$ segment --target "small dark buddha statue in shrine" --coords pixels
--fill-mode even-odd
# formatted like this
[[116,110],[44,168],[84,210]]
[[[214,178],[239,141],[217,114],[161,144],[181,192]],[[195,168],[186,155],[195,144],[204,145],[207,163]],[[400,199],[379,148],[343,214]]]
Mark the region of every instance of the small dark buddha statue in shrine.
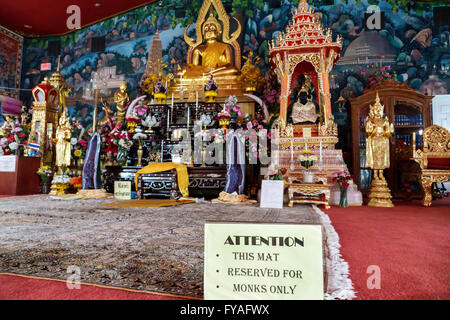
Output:
[[312,124],[316,123],[319,117],[319,113],[317,112],[315,103],[312,100],[311,90],[312,91],[310,82],[305,75],[303,78],[304,80],[301,88],[297,94],[297,99],[294,103],[291,108],[291,113],[289,117],[289,121],[293,124]]

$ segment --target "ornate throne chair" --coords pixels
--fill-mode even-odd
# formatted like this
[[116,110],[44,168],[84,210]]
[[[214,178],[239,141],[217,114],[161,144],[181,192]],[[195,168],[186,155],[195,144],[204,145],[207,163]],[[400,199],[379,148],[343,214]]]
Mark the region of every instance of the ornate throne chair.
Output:
[[433,125],[424,129],[423,136],[423,150],[416,149],[415,134],[413,134],[413,156],[415,161],[419,163],[421,169],[420,180],[421,185],[424,191],[423,206],[431,206],[432,202],[432,194],[431,187],[433,182],[445,182],[450,181],[450,132],[444,128],[437,125]]

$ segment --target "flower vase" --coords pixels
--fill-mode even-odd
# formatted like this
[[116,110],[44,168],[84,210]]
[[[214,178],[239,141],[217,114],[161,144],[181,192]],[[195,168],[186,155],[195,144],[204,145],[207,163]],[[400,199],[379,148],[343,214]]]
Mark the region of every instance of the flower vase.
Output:
[[45,182],[42,182],[41,187],[41,193],[44,194],[48,194],[50,190],[49,186],[51,185],[47,182],[49,181]]
[[314,181],[314,173],[307,170],[305,170],[303,174],[303,182],[306,183],[313,183]]
[[339,206],[345,208],[349,207],[348,206],[347,193],[347,189],[349,188],[341,187],[340,188],[340,201]]

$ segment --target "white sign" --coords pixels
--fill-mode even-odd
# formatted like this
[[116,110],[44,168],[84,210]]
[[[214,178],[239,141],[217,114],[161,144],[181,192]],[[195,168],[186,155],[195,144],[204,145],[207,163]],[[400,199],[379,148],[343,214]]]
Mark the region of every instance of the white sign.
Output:
[[262,180],[261,193],[260,208],[283,208],[284,180]]
[[123,200],[127,200],[131,199],[131,181],[115,181],[114,184],[114,196],[116,199]]
[[16,166],[16,156],[0,156],[0,172],[15,172]]
[[205,228],[204,279],[204,300],[234,300],[238,299],[253,300],[319,300],[323,299],[324,279],[323,269],[322,230],[321,225],[279,224],[224,222],[206,222]]

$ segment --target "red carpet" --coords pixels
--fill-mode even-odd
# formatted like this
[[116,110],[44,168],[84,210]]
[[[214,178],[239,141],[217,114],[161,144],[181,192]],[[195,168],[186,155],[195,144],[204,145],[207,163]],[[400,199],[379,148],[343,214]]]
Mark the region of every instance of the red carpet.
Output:
[[[395,208],[354,207],[344,208],[333,207],[329,210],[323,211],[329,216],[336,231],[339,234],[343,259],[349,263],[350,269],[350,277],[353,282],[358,299],[450,299],[450,198],[434,201],[432,207],[421,207],[419,201],[394,201]],[[373,275],[373,271],[367,273],[367,268],[372,265],[379,265],[381,276],[381,289],[369,289],[367,285],[368,278]]]
[[166,294],[152,293],[144,291],[138,291],[107,286],[109,287],[82,283],[80,289],[68,289],[65,281],[56,280],[7,274],[0,274],[0,300],[174,300],[195,299],[193,298]]

